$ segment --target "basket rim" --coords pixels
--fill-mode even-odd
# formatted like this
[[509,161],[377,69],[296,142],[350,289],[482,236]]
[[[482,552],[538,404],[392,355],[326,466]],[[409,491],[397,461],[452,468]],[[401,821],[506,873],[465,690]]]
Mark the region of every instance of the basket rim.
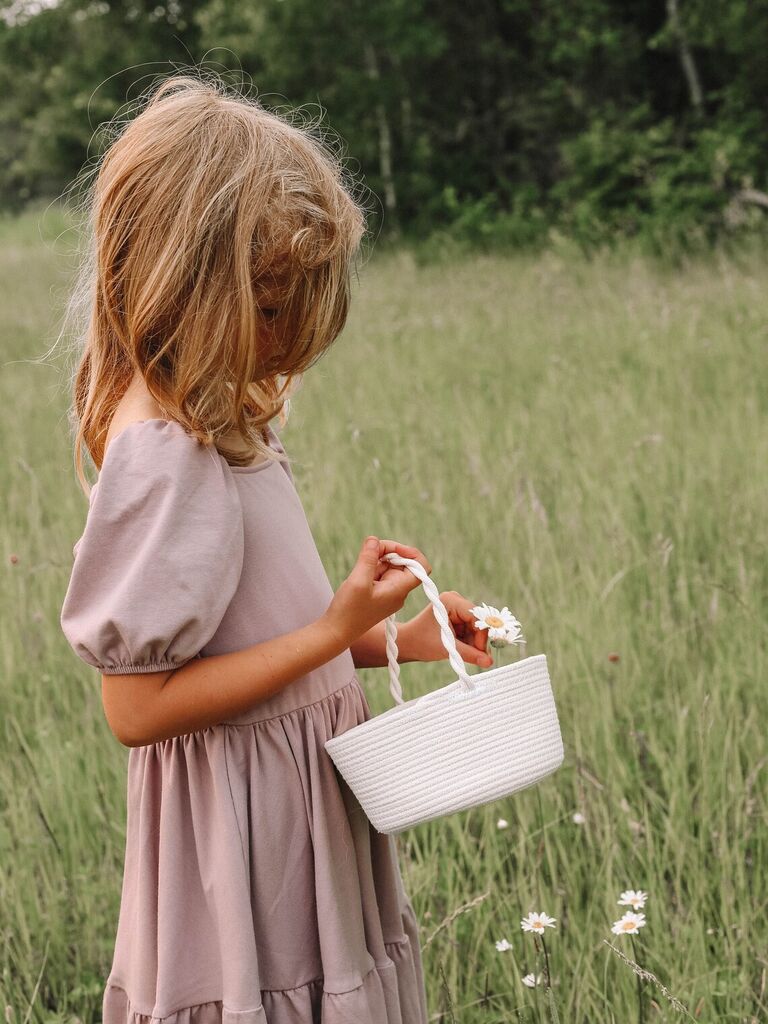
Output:
[[[459,692],[459,688],[468,698],[472,698],[472,691],[466,691],[460,679],[456,678],[446,685],[409,699],[401,704],[396,704],[382,712],[325,741],[324,748],[329,751],[342,743],[349,732],[370,726],[375,723],[377,727],[384,720],[391,721],[404,714],[409,714],[420,702],[430,702],[448,691]],[[539,653],[511,663],[470,675],[473,681],[481,685],[491,681],[513,680],[517,675],[523,674],[523,669],[532,667],[532,663],[540,663],[548,670],[546,653]]]

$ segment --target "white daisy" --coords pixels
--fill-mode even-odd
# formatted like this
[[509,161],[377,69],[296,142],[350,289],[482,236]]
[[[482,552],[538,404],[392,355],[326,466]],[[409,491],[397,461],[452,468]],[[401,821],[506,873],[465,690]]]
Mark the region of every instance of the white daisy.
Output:
[[580,812],[575,812],[572,817],[573,823],[579,825],[583,825],[586,820],[585,816]]
[[525,643],[525,639],[521,635],[518,637],[509,631],[502,635],[489,638],[490,645],[495,648],[501,648],[516,643],[521,645]]
[[514,643],[520,644],[525,642],[522,635],[520,623],[505,605],[501,610],[483,603],[471,609],[472,614],[476,616],[475,629],[487,629],[489,640],[494,646],[502,646]]
[[618,935],[625,934],[637,934],[640,928],[644,926],[646,923],[644,914],[627,911],[619,921],[614,922],[611,929],[613,933]]
[[496,949],[501,952],[506,951],[512,948],[511,944],[509,943],[507,939],[502,939],[495,942]]
[[553,918],[544,913],[530,912],[525,919],[521,919],[521,924],[522,930],[539,934],[543,933],[546,927],[550,927],[554,928],[556,919]]
[[645,905],[647,898],[647,893],[642,891],[628,890],[621,893],[619,900],[617,901],[619,905],[631,906],[636,911],[642,909]]
[[497,829],[506,829],[509,824],[507,820],[503,818],[499,818],[497,822]]
[[526,986],[530,988],[536,987],[536,986],[541,984],[542,980],[542,975],[535,976],[532,972],[522,977],[522,983]]

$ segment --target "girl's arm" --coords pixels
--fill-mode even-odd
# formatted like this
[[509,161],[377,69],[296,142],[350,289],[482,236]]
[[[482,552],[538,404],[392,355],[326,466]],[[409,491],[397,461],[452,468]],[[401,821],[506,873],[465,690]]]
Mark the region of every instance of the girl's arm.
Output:
[[102,698],[106,717],[112,731],[121,743],[129,747],[142,746],[212,726],[243,713],[259,701],[271,696],[298,678],[336,657],[349,646],[349,640],[327,612],[318,619],[301,628],[235,652],[193,659],[174,671],[122,674],[102,674]]
[[[356,668],[387,667],[385,623],[381,621],[375,625],[350,645],[350,651]],[[417,659],[410,655],[408,622],[398,622],[397,627],[396,639],[398,650],[398,663],[403,664]]]
[[[488,630],[474,628],[475,616],[472,609],[476,603],[454,591],[443,591],[439,596],[446,609],[456,640],[457,651],[466,663],[487,667],[493,664],[493,659],[487,650]],[[429,604],[411,619],[397,623],[396,640],[399,664],[415,661],[430,661],[446,659],[447,655],[440,636],[440,630],[431,605]],[[385,622],[380,621],[349,645],[356,668],[387,667]]]
[[129,747],[141,746],[216,725],[242,713],[305,674],[335,658],[385,618],[401,609],[409,592],[420,584],[415,575],[380,561],[381,556],[391,551],[419,560],[429,573],[432,568],[418,549],[370,536],[364,541],[352,572],[336,591],[328,608],[318,619],[298,629],[232,653],[194,658],[173,671],[102,673],[102,694],[105,713],[112,731],[120,742]]

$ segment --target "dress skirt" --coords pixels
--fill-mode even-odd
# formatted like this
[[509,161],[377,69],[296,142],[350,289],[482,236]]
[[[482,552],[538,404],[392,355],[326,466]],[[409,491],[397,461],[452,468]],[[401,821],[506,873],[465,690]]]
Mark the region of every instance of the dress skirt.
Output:
[[113,964],[103,998],[103,1024],[427,1024],[427,1013],[417,919],[402,884],[394,836],[377,833],[324,749],[324,742],[370,717],[370,709],[357,677],[306,706],[246,724],[225,724],[129,750],[128,811],[123,889]]

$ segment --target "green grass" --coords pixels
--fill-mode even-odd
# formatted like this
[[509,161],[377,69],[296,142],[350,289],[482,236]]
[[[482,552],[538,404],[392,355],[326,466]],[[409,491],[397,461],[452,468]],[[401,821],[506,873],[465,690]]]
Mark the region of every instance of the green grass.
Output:
[[[636,977],[602,940],[632,956],[630,941],[610,935],[621,888],[644,888],[650,895],[637,956],[699,1021],[753,1021],[768,1017],[768,836],[766,722],[768,379],[768,258],[757,250],[698,261],[672,272],[623,252],[588,262],[563,249],[533,258],[484,256],[425,267],[403,250],[364,266],[348,326],[329,355],[307,375],[283,434],[317,543],[334,587],[347,575],[366,532],[416,545],[428,555],[437,587],[511,608],[524,625],[528,654],[547,653],[567,754],[560,770],[532,791],[411,830],[398,838],[405,882],[419,917],[432,1018],[464,1024],[550,1020],[543,993],[523,987],[520,976],[535,969],[533,940],[518,925],[528,910],[544,910],[558,919],[547,937],[560,1021],[622,1023],[637,1019]],[[66,424],[66,381],[60,353],[35,363],[56,337],[74,241],[54,207],[0,225],[0,298],[2,321],[3,558],[0,807],[1,984],[7,1022],[98,1020],[117,919],[123,854],[126,754],[104,721],[96,675],[76,660],[59,629],[58,616],[86,503],[75,482]],[[454,678],[446,662],[402,667],[405,695],[426,692]],[[644,987],[646,1021],[684,1020],[655,986]],[[384,670],[359,670],[374,713],[390,705]],[[399,616],[408,618],[425,603],[419,588]],[[493,942],[504,936],[514,949],[498,953]]]

